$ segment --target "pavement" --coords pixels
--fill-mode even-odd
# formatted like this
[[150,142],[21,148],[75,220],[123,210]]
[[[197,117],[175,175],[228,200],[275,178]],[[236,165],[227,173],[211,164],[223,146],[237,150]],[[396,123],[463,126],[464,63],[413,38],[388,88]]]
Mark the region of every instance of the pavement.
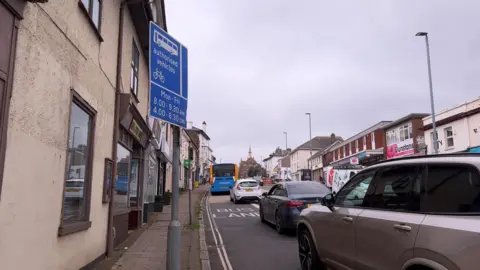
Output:
[[[123,254],[113,266],[111,269],[120,270],[166,270],[167,242],[168,225],[171,219],[171,206],[164,206],[163,212],[157,214],[152,225],[145,230],[142,234]],[[184,192],[180,197],[179,208],[179,220],[182,225],[181,242],[181,270],[201,270],[202,266],[200,258],[199,227],[197,213],[200,209],[200,201],[209,189],[210,185],[202,185],[192,191],[192,206],[191,210],[193,215],[192,220],[193,225],[189,225],[188,200],[188,192]]]
[[[278,235],[274,228],[275,227],[264,224],[260,221],[258,210],[258,204],[254,203],[233,204],[229,199],[229,195],[211,196],[209,195],[204,206],[206,210],[203,217],[205,222],[206,242],[209,252],[211,269],[216,270],[263,270],[267,269],[284,270],[293,270],[300,269],[300,265],[298,255],[296,237],[294,233],[287,235]],[[265,193],[274,185],[270,185],[262,187]]]

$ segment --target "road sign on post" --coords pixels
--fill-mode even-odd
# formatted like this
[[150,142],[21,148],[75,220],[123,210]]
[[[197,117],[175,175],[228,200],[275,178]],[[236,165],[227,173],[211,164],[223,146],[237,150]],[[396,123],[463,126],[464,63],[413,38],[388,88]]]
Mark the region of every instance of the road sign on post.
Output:
[[181,257],[180,254],[181,232],[181,225],[179,219],[179,189],[180,167],[179,163],[180,159],[180,127],[186,128],[186,120],[188,93],[188,55],[187,50],[184,46],[153,22],[150,22],[149,37],[149,86],[150,90],[149,111],[150,116],[172,124],[173,142],[173,151],[172,158],[173,162],[172,179],[172,197],[171,220],[168,226],[167,247],[167,269],[172,270],[180,270]]
[[188,52],[186,48],[162,29],[154,23],[150,21],[150,36],[149,65],[150,87],[150,105],[149,114],[153,117],[172,124],[178,126],[186,128],[187,101],[188,99],[188,74],[187,70],[188,56]]

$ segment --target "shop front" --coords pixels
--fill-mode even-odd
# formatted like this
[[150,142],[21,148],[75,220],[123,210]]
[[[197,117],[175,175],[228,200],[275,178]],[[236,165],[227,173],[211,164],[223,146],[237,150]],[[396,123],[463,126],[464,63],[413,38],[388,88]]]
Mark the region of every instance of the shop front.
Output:
[[340,160],[331,163],[330,166],[337,166],[352,165],[370,166],[384,159],[384,152],[383,148],[377,148],[379,149],[369,150],[365,150]]
[[[141,215],[143,210],[144,190],[144,172],[141,168],[150,161],[144,159],[145,153],[149,144],[149,140],[151,136],[151,132],[147,124],[136,107],[130,104],[130,94],[120,94],[120,116],[119,139],[117,146],[117,178],[115,182],[113,200],[113,225],[115,229],[115,240],[114,244],[118,245],[126,239],[130,230],[134,230],[140,227],[142,223]],[[148,179],[145,184],[148,186]]]

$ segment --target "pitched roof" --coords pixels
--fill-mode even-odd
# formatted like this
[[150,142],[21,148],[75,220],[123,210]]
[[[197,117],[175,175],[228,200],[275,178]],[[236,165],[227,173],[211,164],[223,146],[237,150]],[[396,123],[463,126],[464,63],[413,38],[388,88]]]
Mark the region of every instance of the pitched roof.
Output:
[[210,140],[210,138],[206,133],[206,132],[201,129],[197,128],[193,126],[192,127],[190,130],[193,130],[197,132],[202,134],[207,140]]
[[342,142],[344,140],[340,141],[342,140],[337,140],[322,151],[319,151],[313,155],[309,158],[307,159],[309,160],[313,159],[317,157],[321,156],[326,153],[329,149]]
[[[311,143],[312,150],[319,150],[324,151],[322,150],[326,148],[332,144],[332,137],[330,136],[317,136],[311,139],[312,145]],[[292,153],[293,153],[299,150],[310,150],[310,140],[302,144],[293,150]],[[338,140],[343,141],[343,138],[340,136],[335,136],[335,141]]]
[[193,130],[185,129],[185,131],[193,143],[195,148],[198,149],[199,149],[200,143],[199,137],[197,132]]

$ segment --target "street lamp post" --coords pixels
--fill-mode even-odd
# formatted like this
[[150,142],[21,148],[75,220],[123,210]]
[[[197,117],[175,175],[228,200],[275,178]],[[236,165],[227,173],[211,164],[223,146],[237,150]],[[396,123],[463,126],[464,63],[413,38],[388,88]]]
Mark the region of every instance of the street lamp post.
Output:
[[285,150],[287,150],[288,146],[287,141],[287,132],[283,132],[285,136],[285,148],[286,146]]
[[427,62],[429,79],[430,97],[432,120],[433,138],[434,154],[438,154],[438,135],[436,129],[435,113],[434,104],[433,86],[432,79],[431,69],[430,52],[428,34],[427,32],[419,32],[415,35],[418,36],[424,36],[426,44]]
[[[311,113],[306,113],[304,114],[308,115],[309,119],[309,131],[310,139],[309,143],[310,151],[310,158],[312,155],[312,142],[311,127]],[[310,170],[310,163],[306,162],[308,163],[308,167]]]

